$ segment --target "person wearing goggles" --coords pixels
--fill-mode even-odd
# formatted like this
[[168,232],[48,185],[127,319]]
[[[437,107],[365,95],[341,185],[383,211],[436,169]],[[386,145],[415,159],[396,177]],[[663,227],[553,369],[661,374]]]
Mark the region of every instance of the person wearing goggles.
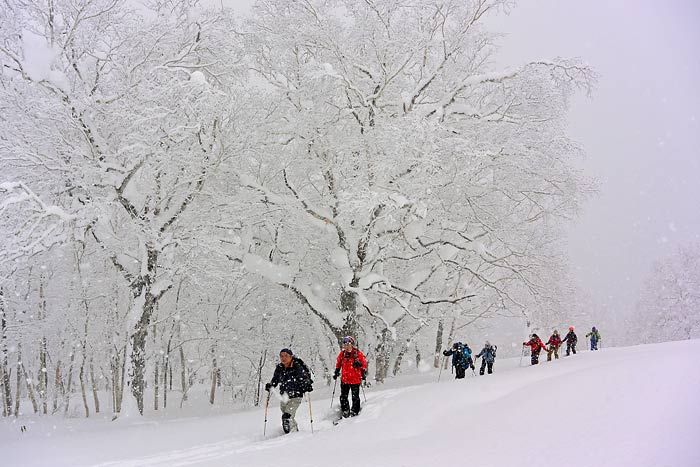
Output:
[[[357,348],[355,338],[348,336],[342,339],[342,349],[337,358],[336,366],[333,378],[335,381],[341,375],[341,392],[340,399],[342,418],[358,415],[361,409],[360,398],[360,384],[366,380],[367,362],[363,353]],[[352,394],[352,405],[351,407],[348,398],[350,391]]]

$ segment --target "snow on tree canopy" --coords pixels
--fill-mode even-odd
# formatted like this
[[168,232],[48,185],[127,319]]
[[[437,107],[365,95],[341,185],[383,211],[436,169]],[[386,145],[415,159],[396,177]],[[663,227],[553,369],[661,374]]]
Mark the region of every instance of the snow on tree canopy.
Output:
[[195,71],[190,74],[190,81],[197,84],[206,85],[207,81],[205,75],[200,71]]
[[57,69],[54,64],[61,52],[58,45],[50,46],[44,37],[37,35],[30,31],[24,29],[22,36],[24,56],[22,64],[24,70],[32,80],[39,82],[45,80],[66,93],[70,92],[70,84],[65,74]]

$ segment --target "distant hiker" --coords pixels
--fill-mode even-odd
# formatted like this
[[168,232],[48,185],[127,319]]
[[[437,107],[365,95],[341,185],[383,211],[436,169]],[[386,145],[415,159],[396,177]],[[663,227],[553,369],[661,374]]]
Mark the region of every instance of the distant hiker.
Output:
[[601,338],[599,333],[595,326],[593,326],[591,332],[587,333],[585,337],[590,338],[590,345],[591,351],[596,350],[598,350],[598,342]]
[[469,346],[460,342],[455,342],[450,350],[443,351],[443,355],[448,356],[452,356],[452,365],[455,369],[456,379],[461,379],[465,377],[465,372],[467,368],[475,369]]
[[552,353],[555,355],[555,359],[559,359],[558,350],[562,343],[562,340],[557,330],[554,330],[547,343],[549,345],[549,349],[547,351],[547,361],[551,361]]
[[529,346],[531,350],[531,364],[536,366],[539,362],[539,355],[541,350],[547,350],[544,344],[537,334],[532,334],[531,338],[528,342],[524,342],[522,346]]
[[304,393],[313,391],[312,373],[304,362],[299,358],[294,356],[291,350],[287,348],[283,348],[280,352],[280,362],[276,367],[271,381],[265,385],[265,390],[270,391],[271,387],[276,387],[279,383],[281,398],[280,406],[282,413],[282,426],[285,433],[292,431],[298,431],[298,427],[294,417],[298,408],[301,404]]
[[479,374],[484,375],[485,368],[488,367],[488,374],[492,374],[493,370],[493,366],[496,356],[497,346],[493,345],[488,341],[486,341],[483,349],[477,354],[475,358],[479,358],[482,357],[482,362]]
[[571,351],[575,356],[576,352],[577,337],[574,331],[574,326],[569,327],[569,331],[565,337],[562,341],[567,343],[566,356],[569,356]]
[[[348,336],[343,338],[343,350],[338,354],[333,380],[337,379],[342,373],[341,382],[341,391],[340,400],[342,417],[346,418],[352,416],[356,416],[361,411],[360,398],[360,384],[366,380],[367,362],[364,354],[355,347],[355,338]],[[351,390],[352,394],[352,407],[350,407],[348,396]]]

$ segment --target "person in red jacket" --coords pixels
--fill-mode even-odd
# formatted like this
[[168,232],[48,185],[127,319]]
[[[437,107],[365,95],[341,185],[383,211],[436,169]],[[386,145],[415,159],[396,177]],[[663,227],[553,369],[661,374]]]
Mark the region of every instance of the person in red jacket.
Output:
[[[342,416],[345,418],[356,415],[361,411],[360,400],[360,384],[366,380],[367,361],[363,353],[355,347],[355,339],[349,336],[342,339],[343,347],[337,358],[336,366],[333,378],[335,381],[342,372],[341,383],[341,391],[340,400]],[[352,391],[352,409],[348,400],[349,391]]]
[[546,350],[546,347],[540,338],[536,334],[532,334],[531,338],[528,342],[524,342],[522,346],[529,346],[531,349],[531,365],[537,365],[539,361],[539,355],[541,350]]
[[558,350],[560,346],[561,346],[562,342],[561,338],[557,330],[554,330],[547,343],[549,345],[549,349],[547,351],[547,361],[551,361],[552,353],[555,355],[555,359],[559,359]]

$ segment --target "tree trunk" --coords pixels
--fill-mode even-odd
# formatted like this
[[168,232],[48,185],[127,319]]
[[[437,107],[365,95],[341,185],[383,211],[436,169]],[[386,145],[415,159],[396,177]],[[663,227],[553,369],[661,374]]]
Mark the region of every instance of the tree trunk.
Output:
[[85,312],[86,314],[84,328],[84,339],[82,342],[82,359],[80,367],[79,375],[79,379],[82,399],[83,401],[86,417],[89,418],[89,408],[87,400],[87,392],[85,388],[85,368],[87,360],[86,350],[87,346],[88,333],[89,319],[89,310],[87,300],[83,297],[83,301],[85,308]]
[[89,418],[89,408],[87,400],[87,393],[85,389],[84,373],[85,365],[85,361],[84,357],[80,367],[79,375],[79,379],[82,399],[84,405],[85,413],[86,418]]
[[[359,326],[357,312],[357,294],[353,291],[344,289],[341,293],[340,300],[340,310],[345,315],[345,319],[342,330],[342,335],[336,336],[340,345],[344,336],[353,336],[357,341]],[[350,285],[353,286],[357,286],[357,282],[354,278]]]
[[213,405],[215,401],[215,396],[218,379],[219,375],[219,371],[217,366],[216,353],[216,349],[213,345],[210,350],[212,361],[212,365],[211,382],[209,400],[210,404]]
[[19,414],[21,394],[21,382],[22,378],[21,363],[21,344],[18,344],[17,358],[16,379],[16,389],[15,400],[14,415],[16,418]]
[[168,380],[168,374],[170,369],[169,360],[170,353],[171,349],[171,343],[169,339],[166,353],[163,357],[163,408],[166,409],[167,407]]
[[56,365],[55,372],[54,386],[53,407],[53,412],[51,413],[56,413],[58,410],[58,401],[59,393],[63,395],[62,389],[64,389],[63,387],[61,373],[61,361],[59,360]]
[[[451,348],[454,339],[454,335],[456,324],[456,318],[453,318],[452,321],[448,338],[447,344],[447,348]],[[443,369],[447,369],[449,364],[450,364],[450,359],[445,359]]]
[[267,349],[264,349],[260,356],[259,363],[257,369],[257,384],[255,400],[254,406],[259,406],[261,397],[261,391],[262,371],[265,364],[266,360]]
[[[39,393],[42,403],[43,414],[47,415],[48,381],[47,354],[47,339],[45,335],[43,335],[39,343],[39,360],[38,387]],[[47,309],[44,291],[44,277],[42,276],[40,281],[39,290],[40,301],[39,312],[39,320],[43,323],[45,321],[47,313],[46,310]]]
[[381,332],[379,341],[375,349],[376,353],[376,358],[375,381],[379,383],[383,383],[388,375],[391,350],[391,340],[392,338],[390,330],[385,328]]
[[95,378],[93,362],[91,358],[90,365],[90,374],[92,390],[95,408],[95,412],[97,415],[100,411],[100,405],[98,395],[98,387],[97,382]]
[[399,353],[396,358],[393,370],[393,376],[397,375],[400,369],[403,358],[406,353],[410,348],[414,338],[420,331],[423,327],[422,323],[411,333],[405,341]]
[[145,369],[145,362],[146,340],[151,316],[154,310],[154,306],[156,302],[156,298],[151,294],[149,285],[145,292],[145,299],[141,315],[134,332],[132,336],[131,371],[131,385],[132,393],[136,400],[139,412],[142,416],[144,407],[144,391],[145,383],[144,379]]
[[160,383],[159,372],[159,363],[160,362],[156,361],[154,367],[154,410],[158,411],[159,407],[159,387]]
[[210,405],[213,405],[215,401],[216,385],[217,387],[216,381],[217,383],[217,373],[216,360],[214,357],[213,362],[213,370],[211,376],[211,380],[209,400]]
[[443,319],[439,319],[435,345],[434,368],[439,368],[440,364],[442,345],[443,334],[444,330],[444,323]]
[[118,397],[117,397],[119,385],[119,371],[118,356],[112,356],[110,365],[111,385],[111,395],[113,419],[116,418],[118,411]]
[[0,388],[2,399],[2,413],[3,417],[7,417],[9,415],[7,409],[5,397],[5,369],[4,364],[0,360]]
[[73,371],[75,355],[72,349],[71,350],[70,358],[71,357],[70,363],[68,371],[68,375],[66,387],[64,393],[64,413],[67,414],[69,410],[70,401],[70,397],[72,385]]
[[159,252],[150,242],[146,246],[146,273],[140,276],[138,280],[132,282],[132,293],[138,304],[142,298],[143,302],[139,309],[133,308],[130,312],[134,320],[138,318],[132,334],[132,329],[128,330],[130,337],[129,344],[131,352],[130,357],[130,367],[127,372],[132,393],[135,399],[139,414],[143,415],[144,409],[144,398],[146,363],[146,341],[148,334],[148,327],[159,300],[167,289],[161,291],[154,295],[151,290],[157,274],[157,264]]
[[[26,368],[22,362],[21,367],[22,374],[23,373],[27,390],[27,394],[32,404],[33,410],[35,414],[39,412],[39,405],[35,393],[33,379],[29,373],[27,372]],[[18,373],[20,370],[20,368],[18,368]]]
[[118,414],[121,410],[123,400],[126,377],[127,348],[125,344],[122,354],[120,362],[121,364],[119,381],[117,395],[117,412]]
[[4,293],[2,289],[0,289],[0,336],[1,340],[0,344],[0,348],[2,352],[2,362],[0,365],[0,377],[2,378],[3,394],[3,415],[7,416],[11,415],[12,401],[10,382],[10,373],[8,360],[7,337],[7,331],[6,311],[4,299]]
[[181,382],[182,394],[181,407],[183,402],[187,400],[187,393],[188,387],[187,389],[186,372],[186,363],[183,348],[181,344],[179,351],[180,351],[181,369]]
[[39,366],[40,366],[38,379],[39,384],[38,388],[40,397],[42,402],[42,406],[43,414],[46,415],[48,411],[48,379],[47,356],[47,340],[45,336],[41,339],[40,343]]
[[170,391],[174,390],[173,389],[173,366],[169,364],[168,366],[169,370],[168,374],[169,382],[168,386]]

